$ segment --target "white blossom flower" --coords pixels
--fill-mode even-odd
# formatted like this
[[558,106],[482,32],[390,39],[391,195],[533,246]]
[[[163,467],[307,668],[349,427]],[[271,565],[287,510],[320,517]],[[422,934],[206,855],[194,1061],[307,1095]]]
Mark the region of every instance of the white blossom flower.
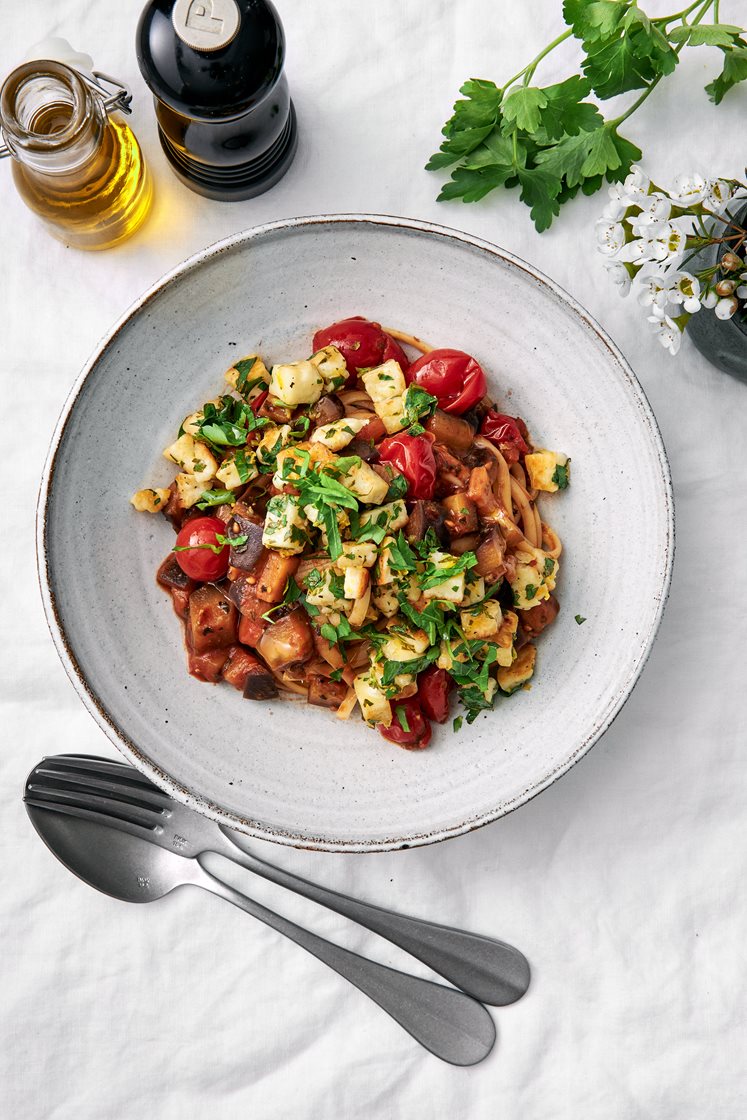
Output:
[[686,174],[680,174],[675,178],[673,189],[669,192],[672,200],[678,205],[684,208],[699,204],[706,197],[710,184],[703,176],[696,172],[691,172]]
[[642,265],[648,263],[652,263],[654,259],[649,250],[649,242],[641,238],[637,238],[626,243],[617,255],[618,261]]
[[643,308],[649,308],[657,319],[661,319],[669,302],[669,283],[667,278],[660,269],[645,269],[638,276],[639,283],[638,302]]
[[630,204],[628,196],[621,184],[615,182],[608,190],[609,201],[603,211],[603,217],[609,221],[616,222],[623,218]]
[[738,309],[738,300],[733,296],[719,299],[715,307],[715,312],[716,317],[722,320],[726,320],[731,319]]
[[686,232],[671,222],[665,222],[655,224],[644,230],[644,238],[647,243],[647,251],[652,259],[661,262],[673,262],[682,255],[685,250],[687,237]]
[[631,288],[631,277],[629,271],[622,262],[617,260],[607,262],[604,266],[613,282],[618,289],[621,296],[626,296],[629,292]]
[[707,309],[714,309],[719,301],[719,297],[713,289],[709,288],[701,299],[701,306]]
[[655,192],[647,196],[640,204],[641,209],[639,213],[629,216],[626,220],[636,235],[645,235],[646,229],[668,221],[672,207],[671,201],[663,193]]
[[703,197],[703,205],[706,210],[717,213],[730,201],[735,192],[733,186],[727,181],[718,179],[709,182]]
[[642,171],[639,165],[632,165],[630,174],[624,179],[623,189],[631,203],[635,203],[640,205],[649,192],[650,184],[650,180]]
[[743,300],[747,300],[747,284],[743,284],[738,286],[734,294],[739,298]]
[[665,316],[663,320],[650,317],[649,321],[654,326],[655,334],[659,341],[668,351],[673,356],[677,354],[680,348],[682,339],[682,331],[679,325],[673,320],[669,316]]
[[667,276],[669,287],[669,297],[671,302],[681,304],[686,312],[693,314],[699,311],[701,307],[700,293],[701,289],[700,281],[691,274],[685,271],[680,271]]
[[597,250],[605,256],[614,257],[623,247],[625,243],[625,229],[621,223],[605,221],[604,220],[596,222]]

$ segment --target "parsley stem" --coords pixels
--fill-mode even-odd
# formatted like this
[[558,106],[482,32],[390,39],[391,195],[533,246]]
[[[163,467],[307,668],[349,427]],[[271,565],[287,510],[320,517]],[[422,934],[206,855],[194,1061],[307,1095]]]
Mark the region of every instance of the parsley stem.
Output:
[[564,41],[573,36],[573,30],[570,28],[549,43],[534,59],[532,59],[525,67],[506,82],[503,88],[507,89],[520,78],[524,77],[524,84],[527,85],[538,65],[549,53]]
[[[616,129],[638,109],[653,91],[665,75],[661,72],[648,86],[623,114],[607,122],[606,127],[610,129]],[[717,0],[696,0],[696,3],[682,13],[683,17],[695,8],[700,8],[688,26],[694,26],[698,25]],[[685,44],[685,40],[675,48],[675,53],[679,55]]]

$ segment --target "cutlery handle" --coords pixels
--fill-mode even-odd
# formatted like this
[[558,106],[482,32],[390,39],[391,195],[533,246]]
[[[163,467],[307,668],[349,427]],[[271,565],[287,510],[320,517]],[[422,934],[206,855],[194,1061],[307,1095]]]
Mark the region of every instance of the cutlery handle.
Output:
[[482,1005],[463,993],[385,966],[331,943],[270,910],[229,886],[203,868],[198,858],[203,873],[194,882],[253,916],[298,944],[361,990],[391,1016],[422,1045],[436,1056],[455,1065],[472,1065],[482,1060],[490,1053],[495,1041],[495,1027],[489,1014]]
[[486,1004],[507,1005],[524,996],[530,981],[530,969],[527,959],[518,949],[499,940],[390,911],[325,888],[268,863],[240,849],[221,827],[221,832],[230,845],[219,850],[222,854],[261,876],[312,900],[360,924],[402,948],[466,993]]

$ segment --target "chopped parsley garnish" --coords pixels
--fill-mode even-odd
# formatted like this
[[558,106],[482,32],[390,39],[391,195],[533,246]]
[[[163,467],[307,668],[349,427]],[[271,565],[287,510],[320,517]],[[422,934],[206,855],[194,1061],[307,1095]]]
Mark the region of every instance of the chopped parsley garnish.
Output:
[[420,579],[420,585],[423,590],[437,586],[457,574],[468,570],[477,564],[477,556],[469,551],[458,557],[448,554],[448,558],[439,563],[428,562]]
[[555,469],[551,481],[557,485],[560,490],[567,488],[569,483],[569,472],[568,465],[560,465],[558,464]]
[[174,552],[188,551],[200,549],[212,551],[216,555],[220,553],[225,546],[232,546],[239,547],[247,542],[248,536],[244,535],[229,537],[219,533],[215,533],[215,543],[205,542],[193,545],[174,546],[172,550]]
[[198,509],[202,510],[227,504],[233,504],[236,500],[236,496],[232,491],[225,489],[205,490],[196,504]]
[[457,716],[453,721],[453,730],[455,734],[461,729],[463,722],[462,716]]
[[416,610],[403,593],[399,598],[401,613],[415,626],[425,632],[431,646],[436,646],[445,622],[443,611],[436,603],[430,603],[422,610]]
[[587,621],[586,617],[579,615],[581,614],[577,614],[573,617],[575,617],[575,621],[577,625],[581,625]]
[[538,589],[535,585],[531,584],[527,584],[524,590],[524,594],[526,599],[530,601],[535,598]]
[[[241,359],[235,363],[234,367],[237,371],[238,375],[236,384],[236,388],[239,393],[243,395],[247,390],[247,382],[251,371],[257,360],[256,356],[253,357]],[[255,385],[264,379],[259,378],[254,381]]]
[[397,705],[395,708],[395,714],[403,730],[408,734],[411,730],[405,708],[401,705]]
[[408,488],[408,482],[404,475],[398,474],[392,479],[384,501],[389,502],[404,498],[407,494]]
[[543,575],[547,577],[553,573],[555,566],[555,561],[550,556],[545,559]]
[[202,418],[199,422],[196,438],[220,449],[227,447],[241,447],[246,444],[249,433],[266,426],[271,422],[267,418],[256,417],[249,404],[225,394],[220,400],[220,408],[211,402],[206,403],[202,409]]
[[416,558],[405,537],[400,529],[397,540],[388,546],[389,560],[390,567],[397,571],[404,572],[416,572]]
[[416,675],[431,665],[439,657],[439,649],[432,649],[422,656],[408,661],[397,661],[389,660],[385,663],[382,679],[382,683],[385,687],[392,684],[397,676],[403,674]]
[[429,393],[418,385],[412,384],[407,388],[403,398],[404,408],[403,420],[409,428],[410,433],[414,435],[422,434],[424,430],[419,421],[422,417],[431,417],[438,403],[438,398]]

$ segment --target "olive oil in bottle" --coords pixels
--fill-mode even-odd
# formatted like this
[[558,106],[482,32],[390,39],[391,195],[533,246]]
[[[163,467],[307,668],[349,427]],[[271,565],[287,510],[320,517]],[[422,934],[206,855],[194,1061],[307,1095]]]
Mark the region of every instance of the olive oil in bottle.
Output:
[[0,123],[12,164],[14,184],[26,204],[45,224],[50,232],[68,245],[83,249],[104,249],[117,244],[133,234],[147,217],[152,199],[152,183],[135,135],[117,114],[108,114],[102,90],[73,68],[59,62],[43,60],[26,63],[15,70],[5,82],[0,93]]

